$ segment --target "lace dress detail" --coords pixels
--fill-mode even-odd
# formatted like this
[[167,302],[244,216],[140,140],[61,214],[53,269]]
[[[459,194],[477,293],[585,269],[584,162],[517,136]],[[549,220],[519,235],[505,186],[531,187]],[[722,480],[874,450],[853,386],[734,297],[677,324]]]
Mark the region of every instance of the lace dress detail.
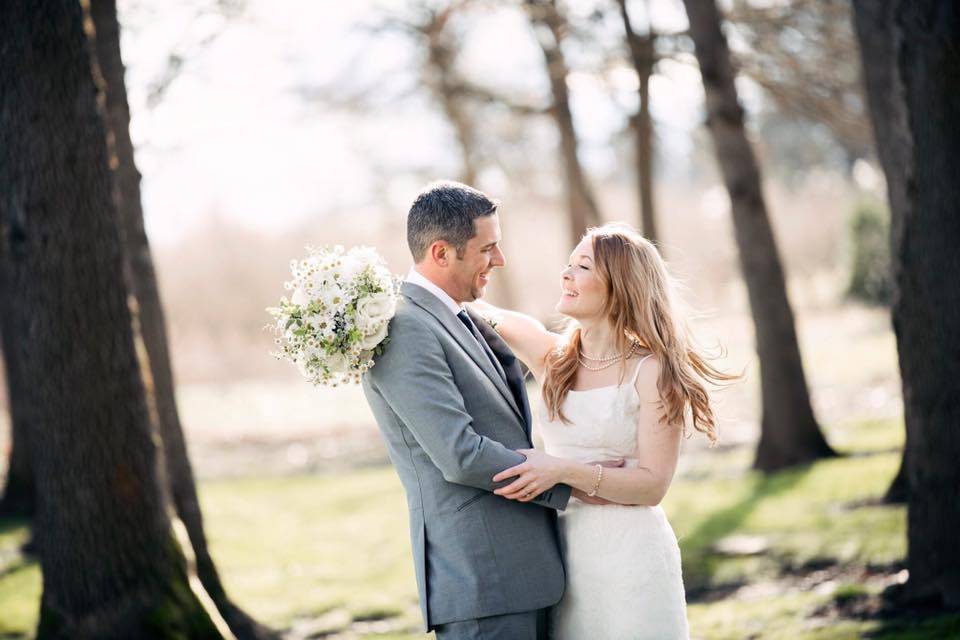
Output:
[[[661,506],[590,505],[573,499],[558,521],[567,582],[563,598],[551,611],[551,637],[555,640],[584,640],[590,638],[606,640],[684,640],[688,638],[685,595],[682,579],[680,553],[675,535]],[[587,462],[597,460],[624,458],[627,466],[635,466],[637,445],[636,426],[641,407],[635,384],[639,369],[649,355],[640,360],[633,373],[621,385],[569,392],[561,406],[569,422],[550,421],[542,402],[538,413],[545,450],[550,455]]]

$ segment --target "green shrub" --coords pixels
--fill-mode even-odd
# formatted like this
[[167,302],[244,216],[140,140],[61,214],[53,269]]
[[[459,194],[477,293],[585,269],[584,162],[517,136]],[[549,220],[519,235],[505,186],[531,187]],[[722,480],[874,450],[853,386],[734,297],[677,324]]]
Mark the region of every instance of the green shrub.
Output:
[[851,275],[847,293],[851,297],[875,304],[889,305],[892,299],[893,287],[889,246],[890,227],[889,212],[884,205],[874,202],[861,202],[853,212],[850,227],[850,241],[852,252]]

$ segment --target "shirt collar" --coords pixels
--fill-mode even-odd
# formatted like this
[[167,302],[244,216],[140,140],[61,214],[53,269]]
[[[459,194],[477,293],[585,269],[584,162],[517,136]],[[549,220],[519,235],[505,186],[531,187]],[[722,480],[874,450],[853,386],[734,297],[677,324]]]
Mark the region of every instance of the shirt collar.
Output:
[[427,290],[440,300],[455,315],[464,310],[463,305],[457,303],[441,288],[417,271],[414,265],[407,274],[406,281],[419,286]]

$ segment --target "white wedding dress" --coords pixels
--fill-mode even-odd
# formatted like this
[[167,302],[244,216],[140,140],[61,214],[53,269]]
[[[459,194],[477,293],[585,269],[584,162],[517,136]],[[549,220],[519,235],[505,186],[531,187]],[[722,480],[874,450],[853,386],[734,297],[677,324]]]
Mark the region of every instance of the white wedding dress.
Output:
[[[586,504],[572,497],[566,510],[560,513],[558,523],[567,583],[563,598],[551,611],[551,637],[555,640],[686,640],[688,636],[685,595],[682,579],[680,552],[675,535],[661,507]],[[623,458],[626,466],[636,465],[637,419],[640,404],[634,381],[644,358],[621,385],[569,392],[562,406],[569,423],[549,420],[542,402],[540,409],[541,432],[546,452],[550,455],[587,462]]]

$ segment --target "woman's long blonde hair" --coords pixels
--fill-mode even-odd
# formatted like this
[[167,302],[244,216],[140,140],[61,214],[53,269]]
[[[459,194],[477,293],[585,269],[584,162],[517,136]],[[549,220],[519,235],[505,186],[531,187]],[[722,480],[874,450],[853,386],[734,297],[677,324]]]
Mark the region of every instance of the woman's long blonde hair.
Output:
[[[736,380],[741,376],[724,373],[711,365],[697,347],[684,319],[675,307],[675,286],[662,258],[652,243],[626,224],[608,224],[588,231],[584,237],[591,239],[597,273],[606,286],[605,311],[617,340],[616,350],[622,354],[621,383],[633,341],[650,350],[660,363],[660,372],[657,384],[664,418],[670,425],[684,425],[688,409],[695,429],[706,434],[713,445],[718,439],[715,419],[704,382],[718,385]],[[551,420],[559,419],[568,422],[560,406],[574,383],[581,344],[581,328],[574,321],[568,328],[566,341],[546,357],[542,394]]]

